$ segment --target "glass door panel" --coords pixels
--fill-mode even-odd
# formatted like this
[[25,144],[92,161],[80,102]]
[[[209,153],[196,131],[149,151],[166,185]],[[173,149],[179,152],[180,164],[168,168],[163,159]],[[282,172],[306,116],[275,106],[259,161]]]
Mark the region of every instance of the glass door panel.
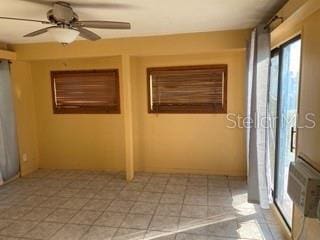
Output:
[[271,61],[270,78],[269,82],[268,97],[268,109],[267,107],[269,123],[268,134],[268,156],[270,161],[272,186],[274,186],[275,161],[276,153],[276,138],[277,122],[278,96],[279,74],[279,52],[277,48],[276,50],[272,52]]
[[295,143],[295,134],[298,103],[300,72],[301,39],[295,39],[281,47],[280,52],[280,82],[278,112],[277,148],[275,179],[275,202],[289,226],[291,227],[292,221],[292,217],[293,205],[292,201],[288,195],[287,190],[289,166],[290,162],[294,161],[295,157],[295,151],[294,147]]

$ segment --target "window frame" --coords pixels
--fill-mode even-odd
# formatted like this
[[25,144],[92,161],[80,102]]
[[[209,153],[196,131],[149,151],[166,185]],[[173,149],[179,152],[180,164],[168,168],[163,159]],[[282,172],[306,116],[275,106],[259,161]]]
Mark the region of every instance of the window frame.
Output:
[[[120,94],[119,77],[119,70],[117,69],[101,69],[97,70],[61,70],[50,71],[51,81],[52,102],[53,108],[53,113],[56,114],[120,114],[121,112]],[[57,74],[77,74],[81,73],[83,74],[87,73],[94,74],[98,74],[111,73],[109,72],[115,73],[115,85],[116,93],[115,91],[116,97],[117,105],[116,109],[111,109],[107,106],[88,107],[66,108],[61,108],[57,107],[56,103],[55,84],[55,78]]]
[[[209,65],[195,65],[177,66],[155,67],[150,67],[146,69],[147,81],[147,95],[148,113],[151,114],[227,114],[227,107],[228,97],[227,93],[228,85],[228,64],[211,64]],[[218,69],[223,70],[224,75],[223,78],[223,106],[221,110],[215,109],[210,110],[206,109],[188,109],[188,106],[182,107],[178,110],[157,110],[151,108],[151,96],[150,81],[150,77],[154,71],[164,71],[195,70],[207,70],[210,69]]]

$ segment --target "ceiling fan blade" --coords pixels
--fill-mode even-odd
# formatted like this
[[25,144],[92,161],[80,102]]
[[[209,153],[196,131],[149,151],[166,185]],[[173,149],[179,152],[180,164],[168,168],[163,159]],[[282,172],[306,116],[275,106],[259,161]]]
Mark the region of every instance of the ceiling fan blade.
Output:
[[79,25],[82,27],[93,28],[110,29],[130,29],[131,27],[130,23],[126,22],[122,22],[106,21],[78,21],[74,23],[76,24],[74,25]]
[[53,28],[55,27],[48,27],[46,28],[45,28],[32,32],[25,35],[22,37],[33,37],[47,32],[49,30],[47,29]]
[[77,27],[76,30],[79,31],[80,35],[80,37],[93,41],[95,41],[101,39],[101,37],[93,32],[86,29],[85,28]]
[[[66,0],[60,2],[65,2],[69,3],[72,7],[79,8],[85,7],[86,8],[100,8],[119,9],[125,9],[132,8],[132,6],[128,4],[114,3],[105,3],[97,1],[90,1],[90,2],[83,0],[84,1],[74,0]],[[48,6],[52,6],[55,3],[60,1],[58,0],[18,0],[21,1],[35,3],[44,5]]]
[[44,24],[51,24],[50,22],[46,21],[39,20],[27,19],[21,18],[5,17],[0,17],[0,19],[13,20],[19,21],[23,21],[36,22]]

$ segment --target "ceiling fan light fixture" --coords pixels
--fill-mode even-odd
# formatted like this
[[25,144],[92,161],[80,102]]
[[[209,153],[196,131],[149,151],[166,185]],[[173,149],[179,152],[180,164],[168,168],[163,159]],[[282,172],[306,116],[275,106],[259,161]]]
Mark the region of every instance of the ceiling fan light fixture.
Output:
[[79,34],[79,32],[73,29],[67,28],[58,27],[54,27],[49,29],[48,30],[48,31],[55,40],[60,43],[65,44],[69,44],[76,40]]

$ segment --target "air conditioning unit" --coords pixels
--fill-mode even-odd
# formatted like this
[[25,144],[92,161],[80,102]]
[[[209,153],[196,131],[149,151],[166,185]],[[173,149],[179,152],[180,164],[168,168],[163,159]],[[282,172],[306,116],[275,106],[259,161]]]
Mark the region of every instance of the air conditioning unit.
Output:
[[302,159],[302,157],[297,157],[296,161],[290,163],[289,171],[288,188],[288,193],[291,198],[296,205],[302,212],[306,217],[313,218],[317,218],[317,208],[319,203],[320,197],[320,173],[318,172]]

